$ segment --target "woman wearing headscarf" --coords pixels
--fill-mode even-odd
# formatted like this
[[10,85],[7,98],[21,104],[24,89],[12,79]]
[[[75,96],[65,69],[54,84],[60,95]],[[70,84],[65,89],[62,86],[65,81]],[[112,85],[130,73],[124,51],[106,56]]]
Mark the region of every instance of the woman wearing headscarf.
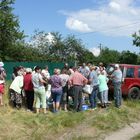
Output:
[[24,84],[23,87],[25,94],[26,98],[27,110],[32,111],[33,111],[33,107],[34,97],[34,93],[32,79],[32,69],[30,68],[26,68],[26,74],[24,76],[24,82],[23,80]]

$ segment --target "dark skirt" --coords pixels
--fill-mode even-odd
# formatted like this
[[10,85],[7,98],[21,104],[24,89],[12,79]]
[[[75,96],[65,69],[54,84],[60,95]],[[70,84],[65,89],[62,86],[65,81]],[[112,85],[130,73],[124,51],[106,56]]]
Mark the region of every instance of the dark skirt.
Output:
[[22,104],[22,94],[20,94],[15,91],[11,89],[10,90],[10,100],[15,103],[18,104]]

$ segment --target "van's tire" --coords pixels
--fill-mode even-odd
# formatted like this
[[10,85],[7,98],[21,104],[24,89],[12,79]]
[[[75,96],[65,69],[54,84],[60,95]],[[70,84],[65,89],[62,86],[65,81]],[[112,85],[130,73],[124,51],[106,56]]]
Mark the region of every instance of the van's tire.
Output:
[[128,96],[128,98],[132,100],[136,100],[140,99],[140,89],[136,87],[132,87],[129,91]]

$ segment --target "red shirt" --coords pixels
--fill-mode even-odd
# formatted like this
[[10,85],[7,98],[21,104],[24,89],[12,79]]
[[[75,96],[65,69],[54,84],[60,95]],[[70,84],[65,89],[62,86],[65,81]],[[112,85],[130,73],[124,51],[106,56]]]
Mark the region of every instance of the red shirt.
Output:
[[32,74],[30,73],[26,73],[28,74],[24,75],[24,79],[23,83],[24,83],[23,89],[28,91],[32,91],[33,89],[32,76]]
[[77,71],[75,72],[74,73],[70,79],[69,78],[69,82],[73,85],[81,85],[82,86],[88,82],[87,78],[85,78],[82,74]]

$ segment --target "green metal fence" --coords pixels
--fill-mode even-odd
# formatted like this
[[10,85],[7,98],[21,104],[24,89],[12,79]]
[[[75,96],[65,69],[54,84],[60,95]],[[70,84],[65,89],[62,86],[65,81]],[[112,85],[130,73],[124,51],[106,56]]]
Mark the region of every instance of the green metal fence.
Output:
[[[34,66],[41,66],[39,67],[43,68],[47,65],[49,69],[50,74],[54,74],[53,73],[54,68],[58,68],[62,69],[64,67],[64,63],[56,63],[52,62],[54,63],[48,62],[4,62],[4,67],[6,71],[7,75],[7,79],[6,77],[7,80],[11,80],[12,75],[13,71],[13,67],[19,66],[23,66],[27,68],[28,67],[32,68],[33,70]],[[74,66],[74,63],[70,62],[72,63],[68,63],[70,67],[71,66]]]

